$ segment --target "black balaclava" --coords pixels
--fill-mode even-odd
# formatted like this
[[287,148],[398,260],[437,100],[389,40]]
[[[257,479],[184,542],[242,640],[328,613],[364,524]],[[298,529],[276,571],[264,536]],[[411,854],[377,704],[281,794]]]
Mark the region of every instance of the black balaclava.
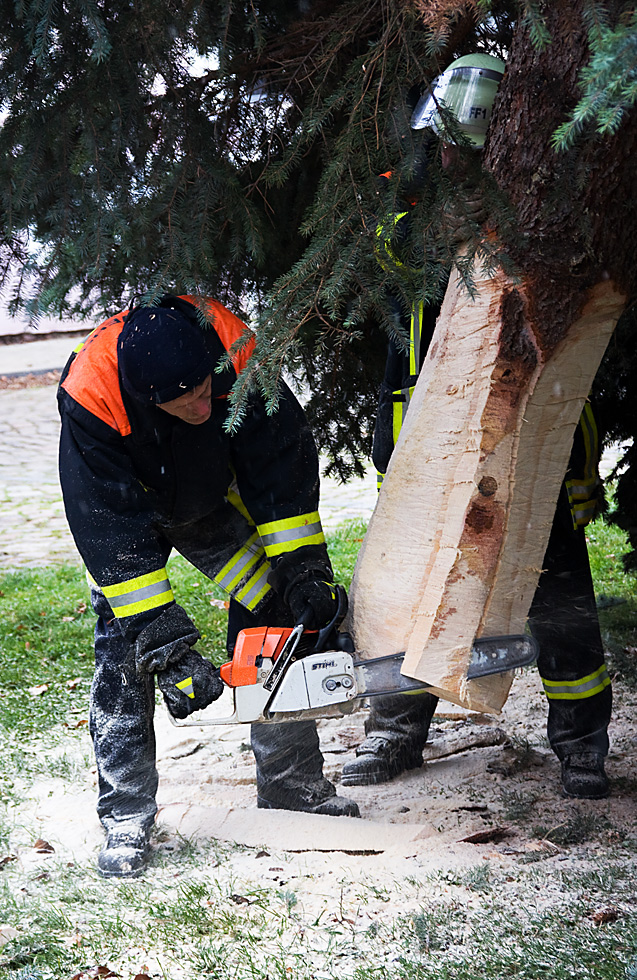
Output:
[[212,359],[204,341],[202,328],[198,325],[196,308],[178,297],[165,297],[159,306],[134,308],[128,315],[118,341],[118,355],[122,383],[129,393],[139,401],[158,405],[176,399],[197,387],[212,373]]

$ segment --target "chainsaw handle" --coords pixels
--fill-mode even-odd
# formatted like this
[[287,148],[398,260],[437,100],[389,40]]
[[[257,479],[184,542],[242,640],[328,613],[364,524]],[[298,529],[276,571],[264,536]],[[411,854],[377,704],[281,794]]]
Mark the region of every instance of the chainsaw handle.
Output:
[[305,608],[303,612],[295,624],[295,627],[301,626],[305,630],[309,629],[309,626],[312,620],[313,612],[312,606],[308,603]]
[[313,612],[310,603],[306,606],[304,611],[295,624],[295,628],[301,626],[304,630],[317,635],[316,642],[312,650],[313,653],[320,652],[324,649],[329,638],[333,631],[338,629],[338,627],[345,617],[348,606],[347,592],[342,585],[334,583],[334,587],[337,601],[337,610],[329,623],[317,631],[308,629],[308,626],[312,619]]
[[317,653],[323,650],[332,632],[338,628],[345,617],[348,607],[348,600],[347,593],[343,586],[339,584],[335,584],[335,588],[337,599],[337,610],[331,621],[318,632],[318,636],[314,647],[313,652]]
[[337,609],[331,620],[319,630],[309,628],[313,618],[313,612],[311,604],[307,604],[303,612],[296,622],[295,627],[301,626],[305,630],[314,634],[318,633],[317,640],[312,652],[321,652],[325,647],[328,639],[332,632],[338,628],[345,617],[348,607],[347,593],[342,585],[335,583],[326,583],[333,585],[337,604]]
[[173,726],[178,728],[187,727],[218,726],[239,724],[243,724],[235,708],[232,714],[223,717],[202,719],[193,717],[192,713],[184,719],[177,719],[168,712],[169,718]]

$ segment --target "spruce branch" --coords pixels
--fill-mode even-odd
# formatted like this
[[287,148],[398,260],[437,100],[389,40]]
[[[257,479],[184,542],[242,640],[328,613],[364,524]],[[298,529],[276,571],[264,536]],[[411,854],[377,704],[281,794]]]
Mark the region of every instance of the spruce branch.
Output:
[[633,10],[631,14],[622,19],[614,28],[609,27],[605,18],[598,14],[594,21],[588,18],[591,55],[589,63],[582,69],[579,80],[583,95],[568,120],[559,127],[552,136],[552,143],[558,151],[565,151],[571,148],[577,139],[593,126],[596,134],[602,137],[612,136],[620,127],[627,111],[637,102],[637,12]]

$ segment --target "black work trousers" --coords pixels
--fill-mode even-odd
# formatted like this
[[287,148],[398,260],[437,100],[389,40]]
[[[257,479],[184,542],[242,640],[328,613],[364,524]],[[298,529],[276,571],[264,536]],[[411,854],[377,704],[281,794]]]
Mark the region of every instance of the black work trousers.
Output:
[[[529,628],[539,644],[538,667],[548,698],[547,732],[550,745],[560,760],[571,754],[583,751],[593,751],[605,756],[609,747],[607,731],[612,709],[611,688],[606,670],[584,529],[574,529],[566,489],[562,486],[541,575],[529,614]],[[435,711],[437,697],[425,695],[398,695],[370,699],[370,712],[366,725],[366,732],[381,731],[396,733],[409,739],[417,749],[424,747],[431,719]]]
[[[93,591],[92,602],[98,618],[95,630],[95,671],[91,690],[89,722],[98,771],[98,816],[106,829],[130,821],[147,828],[153,823],[157,809],[155,800],[158,782],[155,758],[154,714],[155,704],[155,683],[153,675],[138,675],[135,670],[133,648],[124,636],[108,602],[101,592]],[[256,761],[257,790],[267,798],[293,795],[296,787],[322,779],[323,762],[315,721],[269,725],[252,725],[251,741]],[[265,625],[291,625],[291,614],[273,592],[256,613],[251,613],[231,599],[228,621],[227,648],[231,655],[239,631],[244,628]],[[208,531],[204,521],[178,528],[161,529],[168,539],[167,555],[171,544],[211,579],[217,570],[207,563],[206,556],[215,557],[205,546]]]

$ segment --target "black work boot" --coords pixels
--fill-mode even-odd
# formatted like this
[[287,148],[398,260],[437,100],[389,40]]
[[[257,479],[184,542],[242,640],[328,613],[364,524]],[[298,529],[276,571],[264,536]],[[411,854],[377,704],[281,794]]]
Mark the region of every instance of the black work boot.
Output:
[[360,817],[359,806],[354,801],[338,796],[332,783],[324,777],[320,779],[287,789],[284,785],[274,785],[270,788],[266,787],[260,789],[257,798],[257,808],[272,809],[282,809],[334,816],[341,816]]
[[280,809],[337,816],[360,816],[358,805],[353,801],[337,796],[335,788],[330,781],[323,776],[323,762],[315,721],[306,721],[275,725],[253,724],[251,730],[251,742],[257,765],[257,804],[259,808]]
[[142,826],[131,822],[112,827],[107,830],[107,839],[98,857],[97,865],[99,874],[103,877],[137,877],[145,870],[150,856],[149,840],[149,831]]
[[438,700],[435,696],[426,693],[414,695],[392,695],[372,699],[370,715],[365,727],[367,737],[356,750],[356,759],[343,766],[341,781],[343,785],[371,785],[389,781],[405,771],[423,766],[422,752],[427,739],[429,728]]
[[420,767],[423,765],[422,748],[412,745],[402,734],[383,731],[375,731],[370,733],[356,750],[356,759],[343,767],[341,781],[343,785],[371,785],[389,781],[404,771]]
[[561,760],[561,776],[564,796],[585,799],[600,799],[609,795],[609,782],[604,769],[604,755],[591,751],[583,751],[576,753],[572,753]]

